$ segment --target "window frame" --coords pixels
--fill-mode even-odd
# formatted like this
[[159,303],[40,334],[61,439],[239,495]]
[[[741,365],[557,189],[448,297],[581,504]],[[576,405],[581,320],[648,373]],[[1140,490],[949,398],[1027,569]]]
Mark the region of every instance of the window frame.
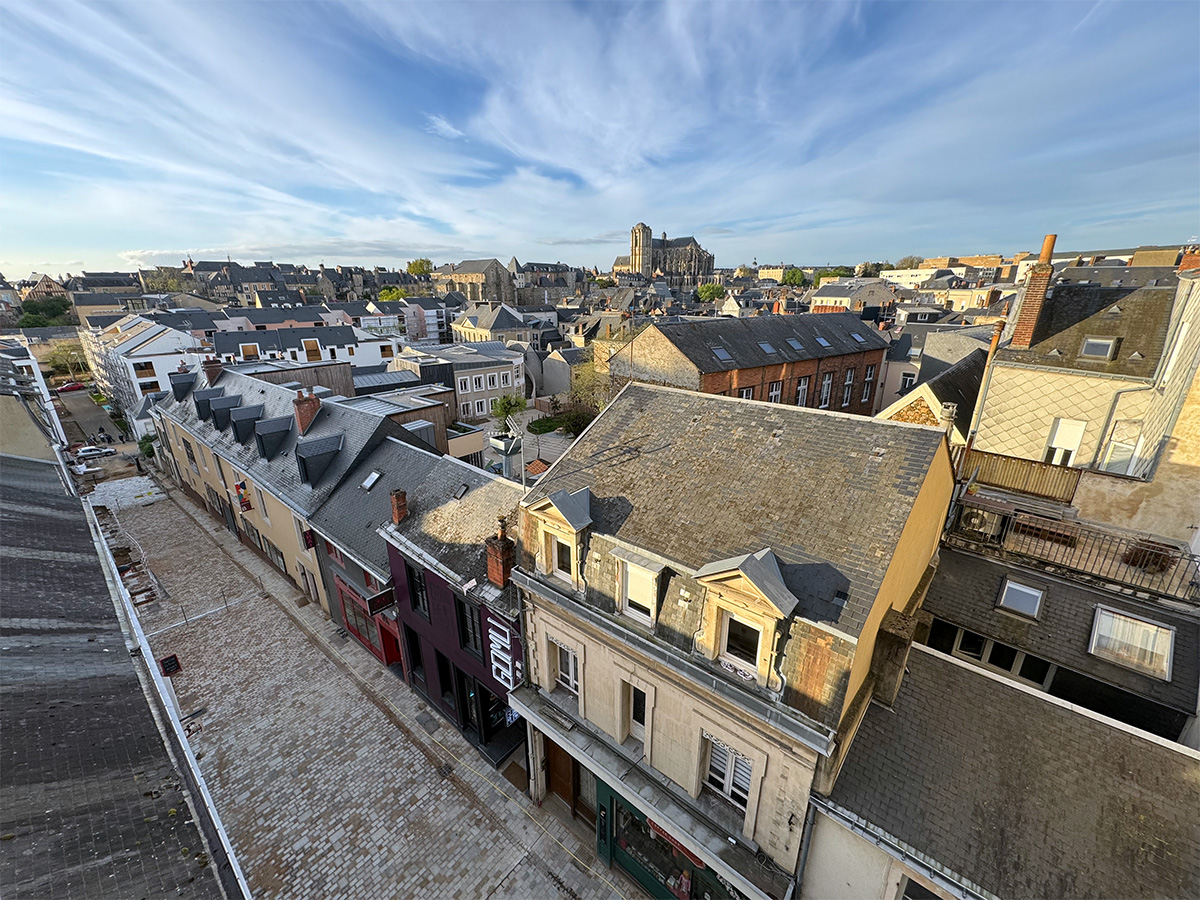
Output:
[[[752,760],[721,740],[705,733],[705,760],[702,787],[717,795],[743,812],[747,812],[754,785],[753,777],[754,767]],[[740,800],[735,794],[737,767],[738,759],[745,764],[745,800]],[[724,758],[723,771],[713,772],[718,757]]]
[[[565,540],[559,535],[551,531],[547,531],[547,538],[550,544],[550,552],[548,562],[548,573],[574,585],[574,563],[575,549],[572,543]],[[564,570],[561,566],[560,548],[566,548],[568,563],[568,568]]]
[[828,409],[831,403],[833,376],[833,372],[822,373],[822,377],[819,389],[819,409]]
[[458,380],[458,389],[460,394],[465,394],[470,393],[470,377],[460,377]]
[[[1081,343],[1077,357],[1085,359],[1110,361],[1114,358],[1119,338],[1108,336],[1099,336],[1085,335]],[[1088,353],[1087,349],[1089,344],[1104,344],[1108,344],[1108,349],[1103,353]]]
[[[1176,631],[1175,627],[1104,604],[1097,604],[1095,610],[1088,646],[1088,653],[1096,658],[1161,681],[1170,682],[1172,677]],[[1168,635],[1168,645],[1165,662],[1165,672],[1160,672],[1130,660],[1121,658],[1111,651],[1107,652],[1097,647],[1097,640],[1101,618],[1106,615],[1128,619],[1160,630]]]
[[915,372],[902,372],[900,376],[900,390],[901,394],[908,392],[915,386],[917,375]]
[[851,403],[853,393],[855,368],[851,367],[846,370],[843,385],[843,393],[841,407],[846,409]]
[[[754,676],[757,680],[759,673],[759,660],[761,659],[764,630],[761,625],[749,622],[732,611],[722,608],[721,613],[720,637],[717,647],[717,659]],[[758,634],[758,640],[756,644],[754,663],[748,663],[743,659],[729,652],[728,643],[731,622],[736,622],[741,626],[755,630]]]
[[[628,715],[628,730],[629,736],[645,744],[646,728],[648,718],[649,698],[645,690],[630,682],[626,681],[624,685],[627,691],[628,703],[627,707]],[[642,717],[640,723],[636,717],[635,713],[637,705],[636,699],[637,693],[642,695]]]
[[[1006,576],[1003,580],[996,601],[996,608],[1010,614],[1036,621],[1040,618],[1040,614],[1046,595],[1046,590],[1022,583]],[[1037,593],[1037,600],[1033,613],[1004,604],[1005,598],[1009,595],[1009,588],[1016,588],[1018,592]]]
[[[956,630],[950,655],[955,658],[1023,684],[1047,692],[1058,670],[1058,665],[1052,661],[1027,652],[1017,647],[1011,647],[1016,651],[1011,668],[1006,669],[989,661],[994,646],[998,644],[1008,647],[1013,646],[959,626],[953,626]],[[1023,667],[1025,660],[1030,657],[1048,663],[1047,671],[1042,682],[1036,682],[1019,674]],[[976,635],[982,639],[981,655],[977,657],[961,650],[962,637],[967,633]]]
[[777,403],[781,402],[783,381],[771,381],[768,386],[768,402]]
[[460,647],[478,659],[482,659],[483,642],[481,613],[479,608],[460,597],[456,595],[455,600],[457,627]]
[[[618,560],[618,608],[621,614],[635,621],[647,626],[653,626],[656,621],[658,574],[651,570],[640,567],[625,560]],[[631,566],[649,574],[652,587],[652,594],[644,612],[637,607],[641,601],[631,601],[629,594],[629,578]]]
[[323,538],[326,554],[328,558],[340,567],[344,568],[345,564],[344,557],[340,549],[327,538]]
[[[556,650],[554,658],[555,670],[555,691],[560,687],[578,698],[580,692],[580,671],[579,654],[574,649],[556,641],[549,641]],[[564,654],[569,662],[568,669],[564,678],[563,662]]]
[[738,395],[740,399],[754,400],[754,390],[753,386],[740,388],[738,390]]
[[806,375],[798,377],[796,388],[796,405],[800,407],[807,407],[810,382],[811,376]]
[[405,565],[407,586],[412,609],[428,621],[430,617],[428,598],[428,590],[424,572],[406,560]]
[[861,402],[869,402],[874,379],[876,366],[872,364],[865,367],[865,375],[863,385],[863,391],[861,397]]

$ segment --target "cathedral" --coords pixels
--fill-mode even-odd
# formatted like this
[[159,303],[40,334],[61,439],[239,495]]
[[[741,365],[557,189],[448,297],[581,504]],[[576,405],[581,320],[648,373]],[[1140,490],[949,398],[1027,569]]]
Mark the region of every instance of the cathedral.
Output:
[[676,282],[697,284],[713,273],[714,256],[700,246],[694,237],[668,239],[665,231],[660,238],[654,238],[649,226],[639,223],[631,229],[630,255],[617,257],[613,265],[614,274],[639,275],[647,279],[664,278],[674,286]]

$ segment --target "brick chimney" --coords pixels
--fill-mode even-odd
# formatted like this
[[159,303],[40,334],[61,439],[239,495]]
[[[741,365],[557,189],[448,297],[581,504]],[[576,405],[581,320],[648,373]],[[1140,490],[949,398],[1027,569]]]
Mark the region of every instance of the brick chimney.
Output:
[[1038,263],[1032,267],[1029,274],[1014,330],[1011,345],[1014,349],[1027,349],[1032,345],[1042,307],[1046,299],[1053,273],[1052,258],[1056,237],[1053,233],[1045,236]]
[[[210,385],[214,384],[220,376],[223,370],[223,365],[220,359],[212,356],[205,358],[202,364],[202,369],[208,383]],[[180,370],[186,372],[186,368]]]
[[1196,247],[1186,247],[1183,252],[1177,270],[1181,272],[1190,270],[1200,268],[1200,250]]
[[392,518],[393,524],[398,525],[403,521],[407,514],[407,498],[406,491],[399,489],[391,491],[391,500]]
[[294,409],[297,426],[301,435],[305,434],[320,410],[321,404],[320,399],[312,394],[311,387],[307,396],[303,390],[298,390],[297,395],[294,399]]
[[510,580],[512,568],[515,564],[515,544],[506,534],[506,517],[500,516],[498,520],[498,530],[496,536],[488,538],[485,542],[487,558],[487,574],[489,582],[500,588],[506,587]]

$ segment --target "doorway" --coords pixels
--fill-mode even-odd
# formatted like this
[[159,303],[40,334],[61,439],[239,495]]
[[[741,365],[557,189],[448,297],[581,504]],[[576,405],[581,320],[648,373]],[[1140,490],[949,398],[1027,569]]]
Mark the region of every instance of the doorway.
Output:
[[547,765],[547,781],[548,789],[562,799],[567,805],[573,816],[580,818],[591,824],[596,822],[596,783],[594,775],[548,737],[544,737],[544,742]]

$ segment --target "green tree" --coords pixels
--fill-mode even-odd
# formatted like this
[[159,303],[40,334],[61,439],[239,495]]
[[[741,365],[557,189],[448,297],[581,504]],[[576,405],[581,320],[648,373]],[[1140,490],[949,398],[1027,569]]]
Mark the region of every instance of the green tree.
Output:
[[715,283],[707,283],[699,286],[697,292],[702,302],[714,302],[724,297],[726,293],[725,286]]
[[378,297],[379,302],[388,302],[397,301],[406,298],[408,295],[407,291],[400,287],[394,286],[383,287],[379,292]]
[[77,371],[81,374],[88,371],[88,364],[81,344],[77,342],[61,343],[55,347],[43,358],[42,362],[50,367],[53,373],[57,375],[75,375]]
[[610,288],[615,286],[616,282],[611,279],[606,277],[603,277],[595,280],[596,287],[601,289]]
[[39,328],[50,327],[52,322],[44,316],[36,313],[24,313],[17,322],[17,328]]
[[416,276],[432,274],[433,269],[433,265],[430,258],[418,258],[408,262],[407,267],[408,274]]
[[607,405],[609,389],[608,378],[603,374],[596,371],[594,361],[588,361],[575,368],[572,376],[572,380],[568,395],[569,400],[573,403],[599,411]]
[[785,271],[782,278],[782,284],[790,286],[802,287],[807,283],[807,279],[803,270],[796,268],[790,268]]
[[504,394],[492,402],[492,414],[500,423],[505,423],[508,418],[525,410],[527,405],[525,397],[517,393]]
[[[26,315],[30,314],[50,320],[50,324],[66,324],[62,322],[57,322],[53,320],[65,318],[71,309],[71,303],[64,295],[50,295],[40,299],[30,299],[23,302],[21,311]],[[37,326],[19,326],[23,327],[39,327]]]
[[907,269],[920,268],[924,260],[923,256],[909,255],[900,258],[896,262],[894,268],[899,269]]
[[159,270],[153,274],[144,276],[143,281],[144,289],[149,293],[176,293],[185,291],[184,283],[180,275],[176,272]]

